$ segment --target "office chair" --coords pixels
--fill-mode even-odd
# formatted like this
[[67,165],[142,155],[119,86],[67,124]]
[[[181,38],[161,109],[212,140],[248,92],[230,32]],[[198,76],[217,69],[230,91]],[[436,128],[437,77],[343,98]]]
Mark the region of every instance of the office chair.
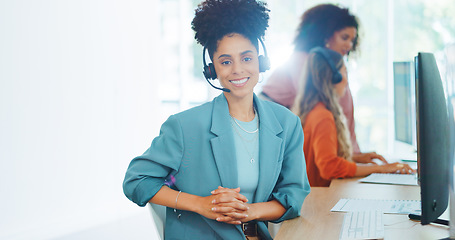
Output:
[[164,233],[166,218],[166,208],[167,207],[150,203],[149,202],[148,206],[154,222],[156,229],[157,233],[158,232],[161,239],[162,240],[164,240]]
[[281,223],[275,223],[277,224],[269,222],[268,224],[268,228],[269,232],[272,237],[272,238],[276,238],[275,237],[279,230],[281,226]]

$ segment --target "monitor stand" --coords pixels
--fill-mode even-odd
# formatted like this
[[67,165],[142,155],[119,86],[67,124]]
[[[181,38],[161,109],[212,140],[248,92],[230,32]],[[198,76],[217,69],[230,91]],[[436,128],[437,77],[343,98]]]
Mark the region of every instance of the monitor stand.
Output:
[[[449,185],[449,203],[448,207],[444,213],[443,212],[443,217],[445,214],[445,218],[447,218],[447,211],[449,215],[449,221],[441,219],[438,219],[432,223],[434,223],[450,226],[449,227],[449,237],[440,239],[441,240],[446,240],[455,239],[455,190],[454,185],[455,187],[455,180],[454,183]],[[410,214],[409,213],[409,218],[415,220],[420,220],[420,215]],[[455,165],[454,167],[454,174],[455,172]]]

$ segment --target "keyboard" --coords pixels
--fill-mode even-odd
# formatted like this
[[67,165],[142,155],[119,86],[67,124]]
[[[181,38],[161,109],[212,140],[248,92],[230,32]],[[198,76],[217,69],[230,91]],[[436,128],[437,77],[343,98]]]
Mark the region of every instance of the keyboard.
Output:
[[359,180],[360,182],[373,183],[389,184],[404,185],[411,185],[418,186],[418,183],[417,174],[404,174],[384,173],[373,173],[366,177]]
[[340,240],[363,239],[384,239],[383,211],[355,211],[353,212],[346,212],[344,218],[343,225],[340,234]]

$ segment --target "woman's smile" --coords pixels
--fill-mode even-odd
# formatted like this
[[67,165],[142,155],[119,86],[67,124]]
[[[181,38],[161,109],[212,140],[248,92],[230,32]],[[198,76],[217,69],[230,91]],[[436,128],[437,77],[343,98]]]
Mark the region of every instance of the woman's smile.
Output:
[[241,87],[245,85],[246,85],[246,84],[249,79],[249,77],[246,77],[244,78],[232,80],[229,81],[236,87]]

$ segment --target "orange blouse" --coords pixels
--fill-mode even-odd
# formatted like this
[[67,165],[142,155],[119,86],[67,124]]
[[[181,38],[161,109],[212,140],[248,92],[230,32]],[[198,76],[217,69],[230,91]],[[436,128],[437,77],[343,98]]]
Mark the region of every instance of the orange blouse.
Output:
[[307,116],[303,126],[304,134],[304,151],[309,182],[311,187],[328,187],[333,179],[339,178],[354,177],[357,167],[355,163],[337,156],[338,145],[335,121],[331,112],[327,109],[323,103],[318,103],[310,112]]

